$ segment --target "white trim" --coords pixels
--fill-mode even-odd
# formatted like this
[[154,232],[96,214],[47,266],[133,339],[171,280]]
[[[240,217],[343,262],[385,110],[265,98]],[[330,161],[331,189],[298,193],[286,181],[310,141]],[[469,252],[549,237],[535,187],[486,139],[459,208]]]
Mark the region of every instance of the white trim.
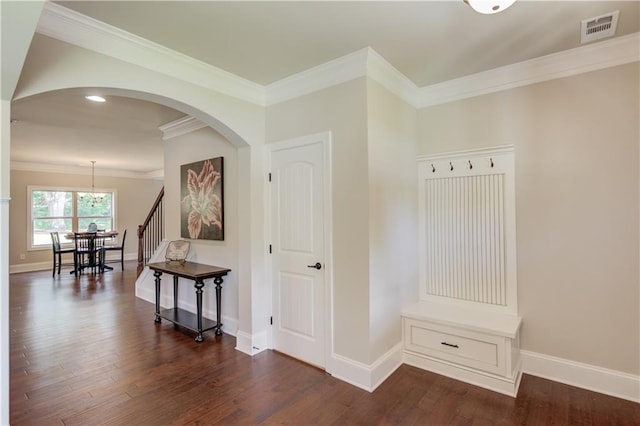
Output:
[[557,53],[419,88],[370,47],[359,50],[267,85],[263,86],[150,41],[51,2],[46,2],[36,31],[44,35],[158,72],[261,106],[268,106],[362,77],[367,76],[376,81],[414,107],[421,108],[597,70],[640,60],[640,33],[617,37]]
[[333,224],[333,172],[332,149],[332,134],[330,130],[317,136],[324,138],[323,147],[324,180],[324,194],[325,246],[325,312],[326,316],[325,349],[325,369],[331,374],[331,366],[329,362],[334,351],[334,307],[333,302],[334,294],[333,290],[334,278],[333,259],[334,261],[333,240],[334,229]]
[[[10,377],[10,324],[9,309],[10,305],[9,262],[9,235],[10,231],[9,218],[10,198],[4,195],[0,197],[0,234],[2,237],[0,240],[0,424],[9,424]],[[0,115],[1,113],[3,126],[8,120],[5,115],[9,112],[8,102],[3,100],[0,104]],[[3,148],[9,144],[8,131],[3,129],[2,134],[2,142]],[[6,165],[9,160],[7,157],[2,157],[2,164]],[[6,191],[10,190],[7,184]],[[2,150],[3,154],[8,151]],[[2,177],[6,176],[3,172]]]
[[[42,262],[38,262],[19,264],[9,265],[9,274],[13,274],[18,273],[39,271],[48,270],[52,270],[52,261],[46,261]],[[69,270],[65,271],[63,267],[61,270],[61,275],[66,272],[67,274]]]
[[640,402],[640,376],[626,373],[543,354],[522,350],[520,350],[523,372],[535,376],[597,392],[635,402]]
[[[224,333],[236,336],[238,332],[238,319],[227,316],[228,315],[221,314],[222,330]],[[193,293],[194,298],[184,299],[180,299],[179,304],[180,307],[185,310],[195,314],[197,311],[195,300],[195,293]],[[161,307],[166,308],[173,307],[173,295],[165,294],[161,296]],[[203,306],[202,314],[204,318],[215,320],[216,318],[216,311],[210,308],[208,309]],[[212,285],[208,290],[205,284],[205,293],[209,293],[210,296],[215,291]],[[153,299],[153,303],[155,304],[155,299]],[[155,290],[154,292],[154,298],[155,296]]]
[[[90,176],[90,171],[89,167],[81,166],[41,163],[21,162],[13,161],[10,164],[10,170],[48,173],[72,174],[77,175],[85,175]],[[118,177],[140,179],[153,179],[162,178],[164,171],[159,170],[148,172],[137,172],[125,170],[111,169],[101,169],[95,169],[95,176]],[[161,176],[157,175],[161,172]]]
[[206,124],[195,118],[190,116],[186,116],[158,127],[163,134],[162,139],[165,141],[179,136],[184,135],[208,126]]
[[267,342],[268,337],[268,333],[265,331],[255,334],[251,334],[238,330],[236,334],[236,345],[235,349],[248,355],[252,356],[264,351],[264,350],[268,349]]
[[130,63],[209,89],[255,104],[264,105],[264,87],[260,85],[148,40],[51,2],[46,2],[36,30],[38,33]]
[[424,355],[409,352],[405,351],[403,359],[406,364],[429,371],[494,391],[513,397],[517,396],[522,374],[520,366],[516,367],[517,375],[513,379],[484,372],[448,362],[443,360],[434,360]]
[[[40,271],[47,270],[52,270],[52,261],[45,261],[41,262],[37,262],[18,264],[14,264],[9,266],[9,273],[12,274],[19,273]],[[126,253],[124,257],[124,261],[133,260],[137,260],[137,253]],[[68,273],[71,271],[68,269],[62,268],[60,273],[61,277],[64,273]],[[115,258],[110,258],[107,260],[118,260],[119,262],[119,257]],[[46,248],[42,248],[43,251]],[[117,265],[116,268],[120,268]]]
[[333,377],[360,388],[369,392],[371,392],[371,375],[369,366],[334,353],[330,359],[331,369],[330,373]]
[[266,107],[305,95],[362,77],[368,77],[376,81],[391,92],[397,95],[411,105],[417,107],[417,86],[379,54],[370,47],[367,47],[280,80],[266,86]]
[[420,88],[418,96],[417,108],[422,108],[514,88],[602,69],[633,62],[640,61],[640,53],[638,47],[640,43],[640,32],[625,36],[619,37],[510,65]]
[[399,71],[377,52],[370,47],[368,50],[367,72],[367,76],[374,80],[415,108],[418,106],[419,96],[418,87],[412,81]]
[[403,363],[403,342],[398,342],[398,343],[374,362],[370,368],[371,373],[370,374],[371,392],[372,392],[399,368]]
[[[82,192],[86,193],[91,191],[91,188],[75,188],[40,185],[27,185],[28,202],[27,207],[27,217],[28,217],[26,241],[28,242],[27,247],[27,251],[35,251],[51,246],[50,240],[44,244],[34,245],[33,215],[32,211],[33,191],[73,192],[73,196],[72,200],[73,204],[71,216],[61,216],[72,220],[72,227],[75,231],[81,219],[86,219],[86,216],[79,216],[77,203],[79,198],[78,193]],[[105,188],[95,188],[95,192],[100,193],[108,193],[112,194],[112,206],[111,225],[112,229],[117,229],[118,193],[117,189]]]
[[459,304],[454,300],[442,297],[436,302],[422,300],[404,307],[401,312],[402,318],[409,318],[420,321],[425,321],[441,325],[460,328],[466,331],[478,332],[495,336],[505,337],[509,339],[516,339],[521,328],[522,318],[514,314],[496,313],[490,306],[487,310],[484,306],[474,306],[483,304],[475,303]]
[[265,106],[269,106],[321,90],[368,75],[367,74],[367,59],[370,53],[371,48],[364,48],[336,59],[330,61],[293,75],[270,84],[266,88],[266,101]]
[[433,161],[450,159],[486,157],[490,155],[497,156],[503,154],[510,154],[514,152],[514,145],[502,145],[502,146],[479,148],[480,149],[473,149],[450,152],[439,153],[424,155],[420,155],[416,157],[418,162],[425,161]]
[[398,368],[403,364],[402,341],[393,347],[370,365],[359,362],[337,354],[333,354],[331,358],[332,371],[329,372],[332,376],[369,392],[372,392]]
[[251,334],[241,331],[237,331],[236,338],[236,344],[235,349],[248,355],[252,356],[254,355],[252,347],[253,346],[252,342],[252,338]]

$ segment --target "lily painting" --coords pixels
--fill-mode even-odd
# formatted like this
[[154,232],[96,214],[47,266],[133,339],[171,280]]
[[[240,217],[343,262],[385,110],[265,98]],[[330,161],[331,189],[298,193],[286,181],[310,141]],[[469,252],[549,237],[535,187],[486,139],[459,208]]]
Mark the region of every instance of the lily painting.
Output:
[[181,237],[192,239],[217,240],[224,241],[223,202],[223,157],[218,157],[181,166]]

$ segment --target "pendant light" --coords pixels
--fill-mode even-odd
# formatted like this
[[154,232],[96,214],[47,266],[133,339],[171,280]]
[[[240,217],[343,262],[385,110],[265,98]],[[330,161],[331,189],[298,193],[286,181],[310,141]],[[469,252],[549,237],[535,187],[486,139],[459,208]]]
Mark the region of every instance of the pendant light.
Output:
[[95,172],[94,170],[96,161],[92,159],[92,171],[91,190],[91,194],[85,194],[79,198],[84,201],[88,199],[91,207],[95,207],[95,205],[103,201],[104,196],[97,196],[95,193]]
[[512,5],[517,0],[462,0],[466,3],[478,13],[487,14],[492,14],[500,12],[506,9]]

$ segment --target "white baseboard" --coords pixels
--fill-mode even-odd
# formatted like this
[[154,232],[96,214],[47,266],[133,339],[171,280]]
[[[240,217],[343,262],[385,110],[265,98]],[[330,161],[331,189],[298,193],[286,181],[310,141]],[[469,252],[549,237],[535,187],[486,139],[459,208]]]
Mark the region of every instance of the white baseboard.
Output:
[[242,352],[252,356],[265,350],[268,349],[267,342],[267,335],[266,331],[254,334],[253,335],[242,331],[238,330],[236,334],[236,345],[235,349]]
[[381,384],[403,364],[403,346],[402,342],[398,342],[398,343],[374,362],[371,366],[371,382],[372,384],[371,391],[373,391]]
[[473,369],[439,360],[435,360],[425,355],[405,351],[403,358],[406,364],[474,385],[513,397],[517,396],[518,391],[522,376],[520,368],[516,368],[517,374],[513,379],[503,377]]
[[239,330],[236,334],[236,345],[235,349],[248,355],[253,356],[254,354],[253,344],[253,340],[250,334]]
[[[9,266],[9,274],[19,273],[40,271],[47,270],[52,270],[53,266],[52,261],[45,261],[43,262],[37,262],[21,264],[15,264]],[[124,261],[131,260],[137,260],[137,253],[131,253],[125,254]],[[67,274],[71,268],[72,269],[72,265],[68,265],[61,268],[61,275],[66,268]],[[115,258],[111,258],[106,259],[109,261],[116,260]],[[117,259],[119,260],[119,256]]]
[[527,374],[578,387],[635,402],[640,402],[640,376],[617,371],[533,352],[521,350],[522,370]]
[[372,392],[402,364],[402,343],[400,342],[383,355],[371,365],[367,365],[336,354],[332,355],[331,359],[326,367],[327,372],[336,378],[351,384],[367,391]]
[[[51,261],[47,261],[45,262],[40,262],[20,264],[10,265],[9,268],[9,272],[10,274],[27,272],[31,272],[47,270],[52,270],[53,265]],[[68,275],[69,266],[61,267],[61,274],[65,271]]]

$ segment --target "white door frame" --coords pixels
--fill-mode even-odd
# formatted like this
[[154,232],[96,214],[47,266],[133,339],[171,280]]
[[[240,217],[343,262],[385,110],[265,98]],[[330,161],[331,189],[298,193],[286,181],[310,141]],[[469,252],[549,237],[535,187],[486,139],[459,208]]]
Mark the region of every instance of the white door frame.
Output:
[[[333,250],[332,193],[331,131],[327,131],[295,138],[265,144],[265,170],[267,174],[265,181],[265,235],[266,239],[265,246],[266,253],[265,272],[269,295],[269,312],[273,314],[273,284],[272,280],[273,260],[269,252],[269,246],[272,240],[272,196],[268,177],[271,170],[271,154],[277,151],[319,143],[323,146],[324,202],[324,239],[325,243],[324,250],[324,285],[325,333],[324,340],[325,364],[323,368],[328,371],[333,350],[333,263]],[[268,347],[273,350],[273,327],[270,326],[268,336]]]

